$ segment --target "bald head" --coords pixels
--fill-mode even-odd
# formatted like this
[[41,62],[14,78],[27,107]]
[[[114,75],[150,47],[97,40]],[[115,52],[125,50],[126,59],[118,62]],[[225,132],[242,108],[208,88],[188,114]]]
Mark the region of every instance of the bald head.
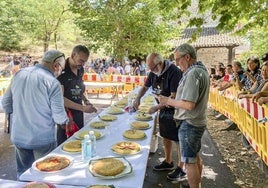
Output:
[[150,66],[154,66],[163,62],[164,60],[162,56],[160,54],[156,53],[151,53],[147,56],[146,60],[146,64],[149,66],[152,65]]
[[147,66],[150,70],[151,71],[156,74],[159,75],[161,72],[163,68],[163,64],[164,60],[162,56],[160,54],[156,53],[152,53],[147,56],[146,61]]

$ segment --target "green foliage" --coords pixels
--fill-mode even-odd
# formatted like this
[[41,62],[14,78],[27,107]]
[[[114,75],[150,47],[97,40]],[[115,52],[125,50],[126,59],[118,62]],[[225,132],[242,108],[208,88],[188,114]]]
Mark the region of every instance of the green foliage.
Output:
[[[37,46],[42,46],[45,51],[48,47],[59,48],[79,43],[87,44],[94,52],[101,50],[102,48],[107,55],[115,55],[121,58],[124,56],[141,56],[155,50],[168,56],[170,47],[167,41],[180,38],[181,30],[186,28],[195,26],[198,28],[191,41],[195,40],[200,29],[206,22],[208,17],[217,22],[219,31],[231,31],[235,30],[238,35],[243,36],[250,36],[251,46],[251,52],[258,55],[263,53],[268,50],[265,45],[268,41],[267,22],[268,13],[267,4],[267,0],[202,0],[197,1],[191,0],[95,0],[48,0],[44,1],[28,0],[0,0],[0,50],[15,50],[26,49]],[[241,25],[238,29],[237,25]]]
[[[0,3],[0,48],[3,50],[17,50],[25,48],[29,49],[31,46],[42,45],[45,52],[49,47],[53,45],[53,48],[58,48],[58,45],[64,46],[68,40],[71,40],[72,44],[77,41],[77,39],[74,34],[77,35],[76,31],[79,31],[73,23],[72,19],[74,16],[68,9],[68,1],[64,0],[48,0],[44,1],[26,0],[14,0],[10,1],[6,0],[2,0]],[[67,34],[65,31],[67,27],[69,32]]]
[[171,17],[162,17],[159,13],[164,11],[159,9],[157,1],[151,0],[113,0],[109,1],[97,0],[85,1],[77,0],[73,0],[71,3],[71,9],[75,14],[79,14],[76,20],[77,25],[81,28],[84,34],[86,40],[87,38],[89,47],[95,51],[100,48],[103,48],[107,54],[112,54],[120,59],[125,56],[133,56],[138,55],[143,56],[143,55],[153,51],[160,51],[167,50],[167,47],[164,42],[177,31],[173,24],[168,24],[167,20]]

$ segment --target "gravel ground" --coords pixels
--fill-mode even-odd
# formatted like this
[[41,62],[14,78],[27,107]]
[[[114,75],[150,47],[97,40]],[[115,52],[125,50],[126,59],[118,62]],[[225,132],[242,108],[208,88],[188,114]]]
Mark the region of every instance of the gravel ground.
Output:
[[223,158],[221,162],[226,164],[231,170],[236,177],[236,181],[235,183],[241,187],[246,188],[250,187],[259,188],[268,188],[268,175],[263,172],[259,167],[261,160],[258,154],[251,148],[247,149],[243,144],[242,139],[242,133],[238,129],[234,130],[223,130],[229,127],[229,126],[223,119],[215,120],[215,115],[213,114],[213,110],[210,109],[209,112],[210,116],[208,116],[208,130],[212,138],[219,150]]

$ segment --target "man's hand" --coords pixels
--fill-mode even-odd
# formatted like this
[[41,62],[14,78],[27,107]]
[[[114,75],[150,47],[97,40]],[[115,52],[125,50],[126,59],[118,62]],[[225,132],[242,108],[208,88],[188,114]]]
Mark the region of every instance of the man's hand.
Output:
[[254,94],[253,93],[252,100],[253,102],[257,102],[261,96],[261,94],[262,93],[258,92]]
[[140,104],[140,99],[138,98],[136,98],[133,103],[133,106],[136,111],[137,111]]
[[153,114],[154,113],[158,110],[157,106],[152,106],[154,107],[151,107],[148,111],[149,114]]
[[169,106],[167,105],[169,98],[170,97],[166,97],[162,95],[159,95],[157,98],[160,104],[165,106]]
[[92,105],[86,105],[82,107],[82,111],[86,113],[90,113],[97,112],[97,109]]
[[259,105],[262,105],[267,103],[268,101],[268,97],[261,97],[257,100]]
[[83,103],[86,105],[92,105],[93,106],[92,102],[91,104],[89,100],[88,100]]

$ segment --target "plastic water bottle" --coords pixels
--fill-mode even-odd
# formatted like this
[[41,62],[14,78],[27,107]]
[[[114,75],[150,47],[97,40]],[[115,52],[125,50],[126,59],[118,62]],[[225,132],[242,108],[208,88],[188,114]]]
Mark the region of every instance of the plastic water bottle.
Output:
[[95,131],[89,131],[89,138],[91,142],[91,157],[97,156],[96,155],[96,138],[94,132]]
[[82,143],[82,160],[85,162],[91,158],[92,153],[91,149],[92,151],[92,143],[90,139],[88,138],[90,138],[89,135],[85,135],[83,140]]

